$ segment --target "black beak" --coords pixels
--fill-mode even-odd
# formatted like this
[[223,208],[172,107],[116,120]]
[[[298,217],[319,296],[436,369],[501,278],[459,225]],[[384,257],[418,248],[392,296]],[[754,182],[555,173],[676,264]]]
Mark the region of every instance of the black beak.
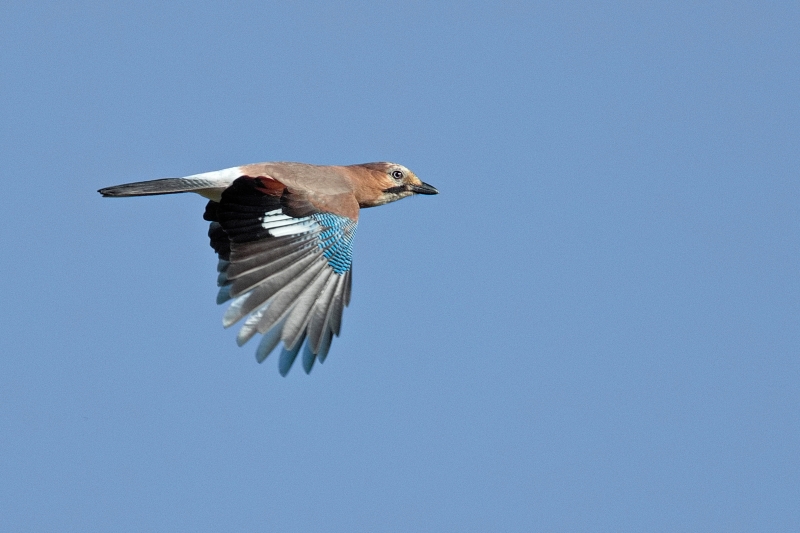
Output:
[[408,190],[409,190],[417,194],[434,195],[438,194],[440,192],[436,188],[424,182],[419,185],[408,185]]

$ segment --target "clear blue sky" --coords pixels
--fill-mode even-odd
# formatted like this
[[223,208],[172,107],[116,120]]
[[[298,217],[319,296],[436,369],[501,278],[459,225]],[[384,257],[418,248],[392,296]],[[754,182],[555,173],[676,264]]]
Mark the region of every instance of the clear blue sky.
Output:
[[[0,9],[0,167],[3,195],[0,361],[0,531],[798,531],[800,525],[800,4],[792,2],[571,3],[567,2],[221,3],[193,2],[5,2]],[[96,189],[128,181],[178,176],[271,159],[336,165],[387,159],[404,164],[442,192],[363,212],[355,244],[353,299],[328,359],[307,377],[298,366],[281,379],[275,354],[258,366],[252,345],[238,349],[215,304],[216,259],[207,242],[203,199],[192,195],[102,200]]]

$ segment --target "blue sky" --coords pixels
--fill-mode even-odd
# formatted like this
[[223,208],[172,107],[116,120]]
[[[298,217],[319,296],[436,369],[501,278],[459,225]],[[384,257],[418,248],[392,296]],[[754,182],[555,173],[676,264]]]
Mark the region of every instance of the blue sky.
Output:
[[[521,2],[165,3],[17,2],[0,6],[0,168],[4,188],[0,365],[0,531],[787,531],[800,529],[800,190],[798,151],[800,136],[800,7],[795,3],[726,2],[615,3]],[[95,190],[124,182],[178,176],[273,159],[337,165],[388,159],[404,164],[442,192],[363,212],[355,242],[353,299],[327,361],[307,376],[297,367],[281,379],[274,354],[262,365],[220,325],[223,308],[215,306],[216,265],[199,196],[102,199]]]

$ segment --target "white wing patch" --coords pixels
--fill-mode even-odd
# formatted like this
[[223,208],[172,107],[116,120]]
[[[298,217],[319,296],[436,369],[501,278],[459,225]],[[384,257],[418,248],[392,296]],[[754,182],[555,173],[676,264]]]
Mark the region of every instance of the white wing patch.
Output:
[[319,227],[319,225],[312,217],[295,218],[282,214],[281,210],[274,210],[265,214],[262,220],[262,227],[268,230],[270,235],[274,237],[279,237],[304,233]]

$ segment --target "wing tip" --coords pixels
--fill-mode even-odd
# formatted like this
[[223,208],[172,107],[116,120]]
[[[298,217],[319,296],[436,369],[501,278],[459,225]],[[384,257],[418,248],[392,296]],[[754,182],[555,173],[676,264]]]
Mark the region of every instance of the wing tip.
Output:
[[302,359],[303,368],[307,376],[311,371],[313,366],[316,359],[316,355],[312,350],[311,346],[310,341],[306,341]]

